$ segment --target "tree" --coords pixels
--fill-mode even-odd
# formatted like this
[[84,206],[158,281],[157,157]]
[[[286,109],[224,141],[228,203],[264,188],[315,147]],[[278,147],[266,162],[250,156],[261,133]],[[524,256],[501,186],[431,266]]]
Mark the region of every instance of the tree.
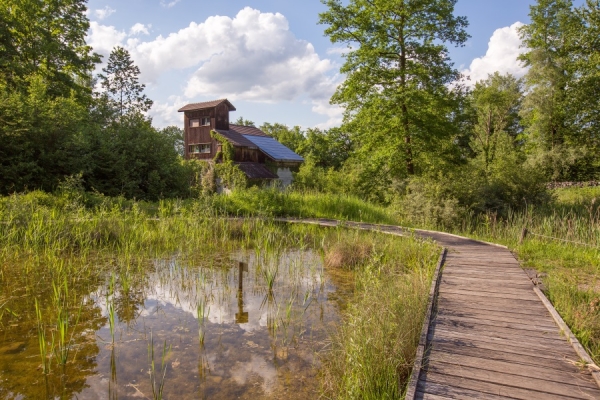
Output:
[[26,77],[33,75],[43,76],[48,85],[48,94],[52,97],[68,97],[73,90],[80,100],[87,100],[91,94],[90,79],[95,63],[99,62],[99,56],[84,42],[90,25],[86,13],[85,0],[0,0],[0,49],[0,80],[4,80],[12,89],[19,88],[23,90],[27,82]]
[[99,75],[102,88],[104,89],[107,103],[122,117],[127,114],[145,112],[149,110],[153,103],[143,92],[145,85],[140,83],[138,79],[140,72],[139,68],[134,64],[128,51],[122,47],[118,46],[113,49],[110,55],[106,67],[101,70],[105,73]]
[[570,75],[574,78],[569,81],[570,94],[569,101],[566,106],[566,121],[573,126],[573,131],[568,144],[588,147],[597,154],[600,149],[600,88],[600,25],[600,0],[587,0],[583,6],[575,10],[575,14],[580,24],[572,36],[567,50],[573,59]]
[[571,0],[538,0],[535,5],[530,6],[530,13],[531,23],[522,27],[519,32],[524,45],[529,50],[519,57],[529,69],[525,77],[526,93],[521,113],[530,145],[542,151],[546,151],[563,144],[572,131],[566,122],[566,107],[569,101],[569,94],[568,87],[573,78],[569,67],[572,61],[568,46],[570,38],[579,25],[573,12]]
[[521,81],[509,74],[501,75],[497,72],[489,75],[487,79],[477,82],[472,93],[472,100],[477,118],[473,131],[471,146],[476,153],[482,157],[485,173],[489,173],[490,165],[495,159],[499,143],[507,135],[514,141],[521,130],[518,114],[522,96]]
[[184,131],[180,127],[176,126],[169,126],[162,129],[160,133],[167,138],[172,141],[175,150],[182,158],[184,155]]
[[465,29],[467,22],[466,18],[453,16],[455,0],[351,0],[345,7],[340,0],[322,0],[330,9],[320,15],[320,23],[329,25],[325,32],[333,43],[343,43],[348,45],[350,50],[345,56],[346,60],[340,71],[348,76],[331,99],[333,103],[344,105],[346,109],[345,120],[346,130],[360,133],[357,139],[362,149],[369,153],[368,160],[373,164],[368,170],[379,171],[396,177],[415,173],[415,159],[419,154],[435,148],[437,139],[446,138],[453,132],[449,119],[453,100],[448,85],[460,76],[448,57],[446,44],[463,45],[468,37]]
[[253,121],[249,120],[243,118],[243,116],[240,116],[234,123],[235,125],[248,126],[255,127],[255,123]]

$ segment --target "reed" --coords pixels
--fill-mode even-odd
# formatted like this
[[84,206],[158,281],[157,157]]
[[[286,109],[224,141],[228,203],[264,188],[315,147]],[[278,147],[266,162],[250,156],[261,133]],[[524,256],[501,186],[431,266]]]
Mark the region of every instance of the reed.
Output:
[[148,343],[148,355],[150,366],[150,378],[153,400],[163,400],[164,387],[167,369],[166,359],[171,349],[171,344],[167,348],[166,339],[163,343],[161,358],[160,370],[158,372],[155,364],[154,343],[152,332],[150,332],[150,337]]

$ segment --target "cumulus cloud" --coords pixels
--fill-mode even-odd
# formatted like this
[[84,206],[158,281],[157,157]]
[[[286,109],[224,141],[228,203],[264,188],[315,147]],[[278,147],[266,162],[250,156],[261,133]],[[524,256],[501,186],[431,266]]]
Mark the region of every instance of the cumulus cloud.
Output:
[[[137,35],[148,32],[147,26],[136,24],[128,33],[92,21],[87,42],[100,54],[108,55],[114,46],[119,45],[126,48],[142,72],[141,81],[154,84],[166,71],[182,70],[183,88],[178,95],[188,100],[200,100],[214,98],[225,98],[269,103],[307,98],[312,102],[313,111],[336,121],[340,119],[341,112],[338,107],[332,107],[327,102],[342,78],[334,72],[338,67],[330,60],[319,56],[311,43],[297,38],[290,30],[287,19],[280,13],[264,13],[246,6],[233,18],[225,16],[211,16],[201,23],[192,22],[186,27],[167,36],[160,35],[153,40],[143,40]],[[158,124],[160,119],[167,123],[176,122],[171,118],[163,118],[179,105],[171,99],[166,103],[155,103],[153,116]]]
[[130,29],[130,35],[137,35],[142,34],[149,35],[149,33],[148,29],[151,28],[151,25],[146,26],[146,25],[139,23],[135,23]]
[[488,75],[497,71],[503,74],[510,73],[518,78],[523,77],[527,70],[516,58],[521,54],[527,50],[521,47],[522,42],[518,33],[518,28],[524,25],[520,22],[517,22],[510,26],[498,29],[494,32],[488,44],[488,49],[485,56],[480,57],[473,60],[469,68],[463,71],[464,74],[470,77],[470,84],[473,85],[479,80],[486,79]]
[[98,20],[103,20],[111,15],[117,11],[108,6],[107,6],[102,9],[95,9],[94,14]]

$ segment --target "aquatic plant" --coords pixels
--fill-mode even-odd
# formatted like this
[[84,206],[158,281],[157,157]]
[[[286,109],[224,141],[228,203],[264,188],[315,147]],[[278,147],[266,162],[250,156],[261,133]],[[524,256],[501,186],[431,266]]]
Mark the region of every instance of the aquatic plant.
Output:
[[171,344],[167,348],[166,339],[163,343],[161,358],[161,364],[160,371],[157,371],[155,363],[154,342],[152,331],[150,331],[150,337],[148,343],[148,355],[150,366],[150,380],[152,391],[153,400],[162,400],[163,396],[167,367],[166,360],[168,355],[171,350]]

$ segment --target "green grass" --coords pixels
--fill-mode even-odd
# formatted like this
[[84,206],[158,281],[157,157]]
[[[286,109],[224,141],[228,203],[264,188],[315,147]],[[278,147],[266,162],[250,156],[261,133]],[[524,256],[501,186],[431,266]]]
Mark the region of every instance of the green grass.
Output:
[[[372,251],[368,258],[363,258],[361,263],[348,265],[356,272],[356,290],[354,299],[343,314],[344,322],[332,337],[331,350],[323,359],[323,394],[325,398],[348,399],[396,399],[402,397],[405,387],[397,382],[406,384],[410,375],[425,313],[431,281],[440,249],[432,244],[424,244],[412,238],[397,239],[383,235],[371,240]],[[342,247],[347,250],[355,247],[357,240],[347,237]],[[332,247],[331,251],[339,251]]]

